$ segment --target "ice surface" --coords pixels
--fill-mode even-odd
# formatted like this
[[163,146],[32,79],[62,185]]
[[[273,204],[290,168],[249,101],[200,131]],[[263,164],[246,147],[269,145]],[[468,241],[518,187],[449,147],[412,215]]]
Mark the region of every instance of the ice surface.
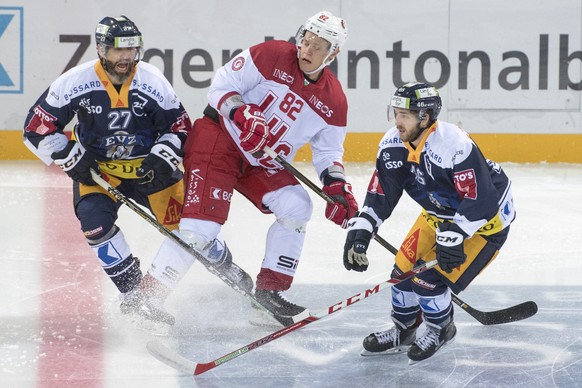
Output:
[[[518,217],[513,225],[508,242],[497,258],[460,297],[480,311],[499,309],[531,299],[539,305],[539,314],[525,321],[497,326],[483,326],[458,307],[454,316],[459,330],[456,340],[426,362],[409,367],[405,354],[364,358],[359,355],[362,339],[371,332],[389,328],[389,290],[375,295],[239,357],[195,378],[175,371],[152,357],[144,346],[153,336],[133,328],[119,316],[117,293],[84,241],[72,209],[71,183],[61,171],[37,162],[0,162],[0,241],[3,278],[0,287],[0,386],[5,387],[260,387],[573,387],[582,386],[582,222],[582,165],[502,165],[512,180]],[[251,326],[247,320],[252,313],[248,302],[196,263],[168,301],[168,309],[177,315],[177,323],[172,336],[161,338],[163,343],[195,362],[209,362],[279,329]],[[323,217],[324,202],[313,194],[314,210],[295,284],[286,296],[318,312],[387,279],[393,256],[375,242],[369,249],[370,267],[366,273],[346,272],[341,257],[345,233]],[[253,275],[257,274],[264,248],[264,237],[273,217],[262,215],[241,197],[234,195],[230,219],[223,229],[236,262]],[[123,206],[118,223],[146,270],[163,237],[138,216]],[[393,245],[398,247],[420,209],[405,196],[392,217],[382,226],[380,234]],[[361,202],[373,165],[369,164],[347,164],[347,173]],[[294,163],[297,168],[316,182],[310,163]]]

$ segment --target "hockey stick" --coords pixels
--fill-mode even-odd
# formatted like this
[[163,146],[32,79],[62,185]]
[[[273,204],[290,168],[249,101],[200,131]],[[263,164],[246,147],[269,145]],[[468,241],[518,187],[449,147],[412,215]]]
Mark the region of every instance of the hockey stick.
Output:
[[328,307],[326,310],[311,316],[250,343],[238,349],[207,363],[197,363],[186,358],[180,355],[163,344],[158,340],[153,340],[147,343],[147,349],[154,357],[173,368],[188,374],[198,375],[203,373],[279,338],[339,311],[344,307],[348,307],[379,292],[393,284],[396,284],[413,276],[419,273],[427,270],[437,265],[437,260],[420,265],[396,278],[391,278],[383,282]]
[[455,294],[451,293],[453,302],[455,303],[483,325],[495,325],[519,321],[529,318],[537,313],[538,307],[534,301],[528,301],[504,309],[484,312],[485,311],[480,311],[472,307],[463,301]]
[[[501,324],[518,321],[529,318],[537,313],[537,306],[535,302],[529,301],[500,310],[486,312],[480,311],[472,307],[463,301],[456,295],[452,293],[452,301],[464,310],[475,319],[484,325],[490,325]],[[292,165],[267,146],[263,151],[268,155],[328,203],[333,203],[336,201],[305,176]],[[381,245],[395,255],[399,251],[380,236],[376,234],[373,238]]]
[[218,269],[214,268],[210,262],[190,245],[175,234],[165,226],[157,221],[154,217],[147,213],[137,204],[118,190],[109,184],[102,176],[91,170],[91,174],[93,179],[96,183],[122,203],[126,205],[137,214],[157,229],[161,233],[175,242],[182,248],[193,256],[205,266],[207,270],[221,279],[225,283],[236,291],[242,294],[252,302],[256,306],[269,315],[280,322],[285,325],[297,322],[306,317],[307,311],[289,319],[290,322],[281,322],[272,312],[268,310],[250,293],[241,288],[227,277],[221,273]]

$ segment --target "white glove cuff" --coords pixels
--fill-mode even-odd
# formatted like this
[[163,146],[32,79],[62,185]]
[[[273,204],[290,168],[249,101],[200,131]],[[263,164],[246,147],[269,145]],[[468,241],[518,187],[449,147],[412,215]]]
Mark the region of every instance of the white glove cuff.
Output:
[[351,219],[350,219],[348,223],[347,231],[356,230],[365,230],[371,233],[373,233],[374,229],[373,226],[370,221],[365,218],[361,217],[355,217]]
[[165,161],[171,166],[174,171],[178,168],[179,165],[182,161],[182,157],[178,156],[172,147],[168,145],[161,143],[156,143],[152,148],[150,152],[154,154]]
[[75,142],[75,143],[66,157],[61,159],[55,159],[54,162],[57,165],[65,172],[70,170],[74,168],[79,162],[82,158],[86,151],[84,147],[79,142]]
[[233,94],[225,99],[221,104],[219,108],[219,111],[222,116],[231,120],[234,118],[230,115],[241,106],[245,105],[241,95],[237,93],[233,93]]

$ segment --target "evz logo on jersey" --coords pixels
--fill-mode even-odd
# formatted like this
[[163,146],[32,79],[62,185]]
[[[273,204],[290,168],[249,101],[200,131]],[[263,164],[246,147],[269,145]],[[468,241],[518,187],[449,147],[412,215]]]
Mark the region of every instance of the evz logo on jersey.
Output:
[[133,149],[137,142],[137,139],[135,135],[130,135],[124,131],[116,131],[112,136],[104,137],[103,140],[104,147],[107,148],[107,157],[111,159],[124,159],[131,155]]
[[477,185],[475,173],[473,169],[469,169],[454,173],[454,181],[455,187],[459,195],[463,198],[473,199],[473,200],[477,199]]

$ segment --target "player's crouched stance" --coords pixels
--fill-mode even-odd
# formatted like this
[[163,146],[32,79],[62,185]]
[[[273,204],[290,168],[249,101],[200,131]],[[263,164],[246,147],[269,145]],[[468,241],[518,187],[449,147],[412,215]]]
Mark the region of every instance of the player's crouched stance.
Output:
[[[54,162],[73,180],[73,199],[75,212],[86,240],[100,262],[101,266],[121,294],[121,312],[141,327],[158,332],[168,330],[176,320],[162,306],[169,291],[168,286],[147,274],[143,279],[139,260],[134,255],[122,231],[116,224],[121,203],[96,183],[91,174],[91,169],[98,173],[121,193],[150,211],[159,223],[171,230],[177,229],[184,196],[183,175],[179,167],[184,155],[183,146],[192,125],[189,117],[171,85],[156,67],[140,60],[143,50],[142,34],[128,17],[104,17],[94,29],[98,58],[75,67],[60,76],[39,98],[28,113],[24,130],[24,142],[32,152],[48,165]],[[252,279],[233,264],[225,245],[208,255],[221,272],[248,290],[252,290]],[[194,257],[174,243],[175,249],[168,251],[170,263],[192,262]],[[76,115],[77,121],[70,141],[64,133],[65,127]],[[163,275],[175,276],[176,271],[168,264]],[[151,86],[155,94],[142,86]]]
[[[347,270],[365,271],[368,266],[366,251],[371,240],[384,220],[390,216],[404,190],[423,208],[396,255],[392,276],[396,277],[424,261],[438,260],[438,266],[392,286],[392,320],[395,326],[386,331],[372,333],[364,339],[362,355],[374,355],[407,351],[410,364],[430,358],[441,348],[454,340],[457,330],[454,323],[451,292],[460,293],[496,257],[507,237],[510,224],[515,217],[509,179],[498,164],[486,159],[466,133],[454,125],[437,120],[441,107],[441,100],[436,89],[426,83],[410,83],[398,88],[391,101],[389,112],[393,110],[396,126],[387,131],[380,144],[376,166],[362,209],[349,223],[344,252],[344,264]],[[420,334],[416,332],[423,320],[426,330]]]

